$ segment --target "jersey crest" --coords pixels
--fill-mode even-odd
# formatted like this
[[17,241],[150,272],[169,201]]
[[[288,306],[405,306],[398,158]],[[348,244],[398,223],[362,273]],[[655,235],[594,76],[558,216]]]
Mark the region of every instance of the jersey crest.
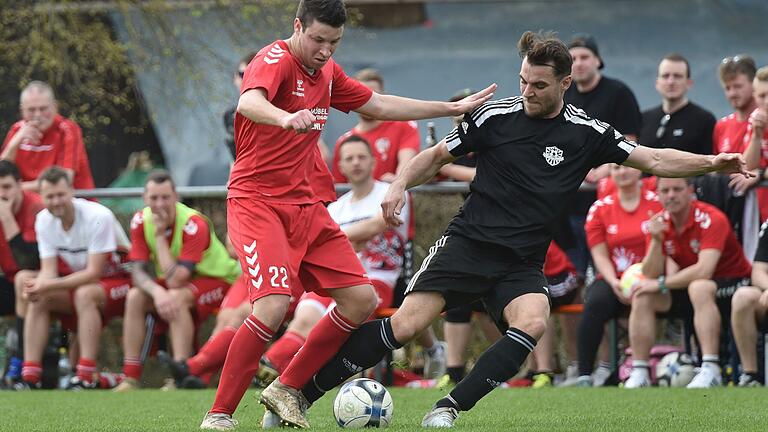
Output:
[[555,146],[548,146],[542,155],[545,159],[551,166],[555,166],[561,163],[564,159],[562,150]]

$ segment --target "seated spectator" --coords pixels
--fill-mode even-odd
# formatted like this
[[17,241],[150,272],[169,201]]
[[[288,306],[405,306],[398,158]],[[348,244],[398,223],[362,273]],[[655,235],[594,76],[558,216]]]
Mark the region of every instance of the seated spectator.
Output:
[[40,271],[19,271],[16,276],[17,295],[24,300],[21,306],[26,312],[24,335],[24,361],[21,382],[17,384],[16,389],[39,388],[42,371],[41,359],[48,340],[50,320],[53,314],[63,315],[63,326],[70,330],[77,330],[80,353],[76,376],[70,383],[70,388],[97,388],[99,384],[96,362],[102,325],[112,318],[122,315],[125,297],[130,286],[130,279],[122,264],[121,254],[127,253],[129,246],[128,240],[119,223],[110,210],[98,203],[74,198],[69,173],[55,165],[44,171],[39,178],[39,187],[45,208],[36,217],[35,228],[40,260]]
[[655,334],[656,314],[666,314],[672,317],[690,318],[692,314],[702,356],[702,367],[687,388],[705,388],[718,386],[722,383],[719,354],[721,321],[730,322],[731,298],[738,288],[749,284],[751,267],[726,216],[715,207],[694,199],[690,179],[659,178],[657,191],[665,211],[654,215],[648,224],[648,244],[643,262],[643,279],[634,293],[629,322],[629,335],[633,354],[632,371],[625,384],[625,388],[647,387],[651,384],[648,361]]
[[[768,177],[766,177],[766,170],[768,163],[768,66],[764,66],[757,71],[753,82],[753,92],[756,102],[757,107],[750,116],[749,121],[750,124],[744,139],[749,143],[744,154],[747,165],[747,169],[754,170],[756,169],[758,173],[757,179],[764,182]],[[761,203],[761,220],[768,218],[768,196],[768,188],[762,187],[758,189],[758,198]]]
[[94,184],[80,128],[75,122],[58,114],[58,109],[53,90],[48,84],[40,81],[32,81],[21,92],[20,107],[22,118],[11,127],[3,143],[0,159],[9,160],[16,163],[21,174],[24,189],[37,190],[38,185],[37,180],[41,173],[50,166],[57,165],[64,169],[72,179],[74,189],[94,189]]
[[619,285],[621,275],[631,265],[640,262],[645,255],[646,223],[652,216],[661,211],[662,207],[653,191],[647,191],[640,179],[641,171],[626,166],[611,164],[611,178],[616,187],[616,191],[595,202],[590,209],[585,226],[588,243],[596,271],[596,280],[585,290],[585,303],[578,331],[578,348],[579,386],[602,386],[611,373],[608,361],[608,355],[604,355],[597,370],[593,373],[599,347],[603,338],[605,325],[608,321],[628,314],[630,300],[623,295]]
[[21,298],[16,299],[14,287],[14,277],[19,270],[35,270],[39,268],[39,259],[34,228],[36,214],[44,208],[39,196],[32,192],[23,190],[20,174],[14,163],[0,159],[0,229],[2,233],[0,237],[0,271],[0,316],[16,315],[16,329],[18,344],[10,353],[6,377],[10,382],[20,379],[21,358],[23,354],[23,322],[25,310],[18,306],[21,302]]
[[732,299],[731,328],[738,350],[742,366],[742,372],[737,385],[743,387],[756,387],[761,385],[761,380],[758,374],[758,363],[757,348],[759,331],[763,332],[768,331],[768,322],[766,318],[768,311],[768,236],[766,232],[768,228],[768,221],[761,226],[758,248],[753,264],[751,279],[752,286],[744,287],[737,290]]
[[[147,206],[135,214],[131,222],[131,248],[129,259],[134,263],[132,271],[132,287],[127,295],[123,333],[125,378],[115,391],[124,391],[137,388],[142,374],[141,351],[146,332],[145,319],[148,313],[157,314],[168,326],[173,357],[177,361],[183,361],[193,354],[195,329],[219,306],[230,287],[241,276],[240,266],[227,252],[225,247],[217,238],[211,222],[203,215],[179,202],[173,180],[166,171],[155,171],[149,175],[145,184],[144,199]],[[151,266],[157,278],[150,277]]]

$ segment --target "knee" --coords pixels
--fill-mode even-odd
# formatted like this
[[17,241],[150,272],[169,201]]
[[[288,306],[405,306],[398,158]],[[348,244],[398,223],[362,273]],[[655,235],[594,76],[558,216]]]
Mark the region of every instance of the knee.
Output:
[[524,318],[511,323],[511,327],[514,327],[524,332],[538,341],[543,336],[547,329],[549,320],[545,317],[524,317]]
[[148,310],[152,300],[149,295],[139,288],[134,287],[129,290],[126,296],[125,308],[126,312],[133,311],[138,311],[145,312]]
[[732,298],[732,314],[734,315],[746,312],[751,311],[757,303],[761,294],[759,290],[748,287],[737,289]]
[[369,318],[373,313],[378,305],[378,297],[375,291],[371,285],[362,286],[350,288],[349,294],[345,293],[344,297],[336,298],[337,306],[341,308],[340,312],[349,319],[358,322],[362,322]]
[[689,284],[687,291],[691,302],[695,306],[710,303],[714,303],[715,299],[716,284],[710,280],[695,280]]
[[631,299],[631,313],[638,311],[646,311],[652,309],[653,302],[657,295],[657,293],[640,292],[636,292]]
[[232,327],[236,328],[239,327],[247,316],[248,311],[246,311],[246,314],[241,317],[241,312],[240,314],[239,308],[227,308],[219,311],[216,321],[217,321],[216,326],[218,328]]
[[84,310],[96,306],[99,301],[99,292],[101,288],[99,285],[87,285],[79,288],[75,291],[74,298],[74,303],[77,310]]

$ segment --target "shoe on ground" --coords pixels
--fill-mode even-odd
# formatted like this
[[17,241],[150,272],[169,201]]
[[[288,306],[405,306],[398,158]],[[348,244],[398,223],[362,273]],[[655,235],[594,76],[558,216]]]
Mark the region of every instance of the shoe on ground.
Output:
[[98,389],[99,387],[99,380],[94,380],[90,382],[87,382],[83,380],[76,375],[69,380],[66,387],[66,390],[77,391],[85,390]]
[[129,377],[125,377],[122,382],[112,389],[112,391],[117,392],[123,392],[135,390],[140,388],[140,384],[139,384],[138,380]]
[[458,411],[452,407],[433,407],[424,417],[421,424],[422,427],[437,428],[450,428],[454,426],[454,423],[458,417]]
[[531,387],[535,389],[539,389],[553,386],[553,380],[551,375],[547,373],[539,373],[534,375],[532,379],[533,381]]
[[594,387],[603,387],[611,376],[612,375],[612,371],[609,367],[599,366],[592,375],[592,382]]
[[259,363],[259,368],[255,375],[253,379],[253,383],[256,387],[261,388],[265,388],[271,384],[279,375],[279,371],[277,369],[266,357],[262,356]]
[[719,367],[708,366],[704,365],[687,386],[689,389],[718,387],[722,385],[722,379]]
[[584,376],[580,376],[576,378],[576,382],[575,387],[582,388],[590,388],[594,386],[594,384],[591,376],[590,375],[586,375]]
[[201,424],[199,429],[208,430],[229,431],[235,429],[238,424],[237,420],[233,419],[230,414],[220,413],[213,413],[207,412]]
[[632,370],[629,377],[624,384],[624,388],[629,389],[642,388],[651,386],[650,378],[647,369],[637,368]]
[[261,424],[262,429],[277,428],[283,427],[282,421],[277,415],[270,411],[271,410],[266,409],[264,415],[262,419]]
[[568,365],[566,369],[565,378],[557,387],[570,387],[577,386],[579,377],[578,366],[576,365]]
[[738,382],[738,387],[761,387],[762,385],[759,380],[758,380],[752,375],[746,374],[742,374]]
[[276,414],[287,426],[302,428],[309,428],[310,426],[305,415],[309,403],[300,391],[284,385],[277,378],[260,394],[260,402],[269,410]]
[[439,341],[434,344],[431,350],[424,350],[424,377],[428,379],[433,378],[439,378],[446,374],[447,369],[446,342]]
[[189,374],[178,384],[180,384],[179,388],[188,389],[203,389],[208,388],[206,384],[199,376]]
[[179,387],[177,384],[176,380],[173,378],[164,378],[164,383],[160,388],[161,391],[174,391],[178,389]]
[[14,383],[10,388],[15,391],[20,391],[37,390],[42,388],[41,384],[40,382],[36,383],[31,383],[23,380]]

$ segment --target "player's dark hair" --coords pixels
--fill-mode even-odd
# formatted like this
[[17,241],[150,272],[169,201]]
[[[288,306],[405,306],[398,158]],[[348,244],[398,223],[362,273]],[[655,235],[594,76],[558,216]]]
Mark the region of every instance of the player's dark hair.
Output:
[[167,170],[161,169],[157,169],[149,173],[147,177],[145,182],[145,186],[151,182],[157,184],[161,184],[166,182],[170,182],[173,189],[175,190],[176,186],[171,175]]
[[0,160],[0,178],[9,176],[13,177],[15,181],[19,182],[21,179],[20,173],[17,166],[13,162],[6,160]]
[[241,58],[238,64],[243,64],[248,65],[252,60],[258,53],[258,51],[252,51],[242,57]]
[[339,154],[341,153],[341,149],[345,144],[352,143],[360,143],[364,144],[369,153],[373,156],[373,152],[370,143],[366,139],[361,136],[353,134],[343,139],[338,145],[339,150]]
[[568,47],[561,41],[556,36],[555,32],[538,32],[526,31],[521,37],[518,43],[519,54],[522,59],[527,58],[529,64],[540,66],[549,66],[553,68],[555,73],[556,78],[561,79],[566,76],[571,74],[572,60]]
[[72,180],[68,172],[62,168],[54,165],[46,169],[42,172],[38,178],[38,185],[41,186],[43,182],[47,182],[53,185],[58,184],[62,180],[66,181],[67,186],[72,187]]
[[682,55],[678,53],[669,53],[662,58],[662,61],[665,60],[676,62],[681,62],[685,63],[686,67],[686,78],[691,78],[691,69],[690,64],[686,58]]
[[366,68],[356,72],[355,79],[359,81],[373,81],[378,82],[381,87],[384,88],[384,81],[382,76],[378,70],[373,68]]
[[338,28],[344,25],[347,20],[347,14],[345,5],[343,0],[301,0],[299,4],[296,16],[300,21],[304,29],[310,26],[314,20],[332,27]]

